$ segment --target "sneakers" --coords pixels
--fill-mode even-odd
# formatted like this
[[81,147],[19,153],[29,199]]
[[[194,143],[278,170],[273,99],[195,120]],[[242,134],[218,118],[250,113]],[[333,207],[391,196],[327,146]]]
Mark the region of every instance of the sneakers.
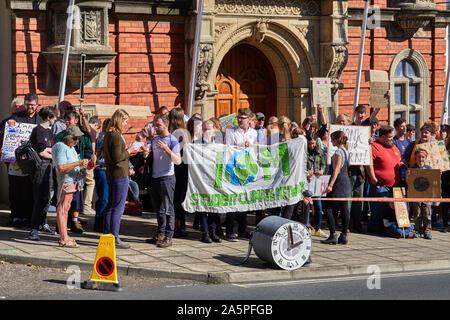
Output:
[[121,239],[117,237],[115,241],[115,247],[121,249],[127,249],[131,248],[130,244],[127,243],[122,241]]
[[84,229],[83,229],[80,221],[78,220],[76,221],[72,221],[71,224],[71,231],[73,232],[82,234],[84,231]]
[[424,239],[431,240],[432,240],[432,237],[430,233],[428,233],[424,235]]
[[165,237],[163,241],[162,241],[157,244],[157,247],[164,248],[166,248],[172,246],[172,239],[173,238]]
[[38,241],[40,239],[38,234],[38,230],[36,229],[32,229],[29,234],[28,237],[31,240]]
[[45,224],[44,224],[40,226],[39,227],[39,231],[41,231],[52,235],[56,235],[57,234],[54,230],[53,231],[50,227],[47,223]]
[[315,230],[313,234],[315,236],[324,237],[322,238],[327,238],[330,236],[324,232],[320,229],[317,230]]
[[231,235],[226,235],[225,240],[226,240],[230,242],[237,242],[239,241],[237,237],[233,234]]
[[82,214],[85,215],[95,215],[96,213],[96,211],[95,210],[91,208],[86,208],[86,206],[83,210]]
[[157,244],[163,241],[165,237],[163,236],[165,235],[159,234],[158,235],[153,237],[154,238],[148,239],[147,238],[146,242],[152,244]]

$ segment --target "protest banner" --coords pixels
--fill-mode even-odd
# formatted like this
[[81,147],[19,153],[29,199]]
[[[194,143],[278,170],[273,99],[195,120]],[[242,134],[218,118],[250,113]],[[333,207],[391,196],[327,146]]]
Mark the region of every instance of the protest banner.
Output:
[[374,108],[389,108],[389,91],[390,85],[387,71],[375,70],[369,70],[370,88],[370,106]]
[[[412,225],[410,223],[408,210],[406,202],[394,202],[394,206],[397,223],[397,225],[401,228],[408,228]],[[393,189],[393,197],[396,198],[406,198],[406,193],[405,188],[395,187]]]
[[441,174],[439,169],[410,169],[410,173],[407,179],[408,193],[408,198],[441,198]]
[[247,148],[220,144],[189,144],[184,153],[183,161],[188,164],[189,178],[186,197],[183,203],[184,209],[188,212],[216,212],[223,213],[227,212],[250,211],[279,207],[294,204],[303,199],[302,192],[307,189],[306,164],[306,150],[307,142],[303,136],[286,142],[269,146],[253,145]]
[[1,161],[8,162],[15,162],[15,150],[24,142],[28,141],[30,137],[33,128],[37,125],[33,124],[21,123],[16,123],[16,127],[10,127],[6,121],[4,136],[3,145],[1,156]]
[[428,154],[427,158],[425,161],[425,165],[429,165],[432,169],[440,169],[441,171],[445,171],[450,170],[450,166],[449,155],[446,149],[444,141],[436,141],[432,142],[417,144],[416,149],[419,150],[426,150]]
[[329,78],[311,78],[312,96],[311,94],[312,100],[312,106],[316,107],[319,103],[325,108],[332,108],[331,93],[331,82]]
[[329,175],[315,176],[315,175],[311,177],[310,176],[308,190],[312,192],[312,196],[315,197],[319,197],[326,196],[326,190],[328,186],[331,176]]
[[370,127],[366,126],[352,126],[334,125],[330,125],[329,136],[329,144],[327,156],[327,162],[330,166],[331,163],[331,159],[335,152],[337,148],[332,145],[331,138],[331,134],[336,131],[343,131],[348,139],[348,149],[350,156],[350,165],[368,165],[372,164],[372,149],[369,140],[371,136]]
[[219,118],[222,127],[222,131],[225,132],[227,128],[236,126],[238,125],[237,120],[236,114],[232,113],[234,114],[229,115]]

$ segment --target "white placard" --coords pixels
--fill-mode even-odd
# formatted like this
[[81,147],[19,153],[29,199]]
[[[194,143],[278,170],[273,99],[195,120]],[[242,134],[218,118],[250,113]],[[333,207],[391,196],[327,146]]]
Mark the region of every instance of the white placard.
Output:
[[312,88],[312,104],[315,108],[318,104],[320,104],[325,108],[331,108],[332,105],[331,100],[331,80],[328,78],[311,78]]
[[326,196],[326,192],[331,176],[329,175],[324,175],[320,176],[314,176],[310,177],[308,190],[312,192],[312,196],[315,197],[321,197]]
[[10,127],[6,121],[4,136],[2,153],[1,154],[1,161],[10,162],[15,162],[15,150],[20,146],[22,142],[25,142],[29,140],[33,128],[37,125],[33,124],[21,123],[16,123],[16,127]]
[[371,131],[369,126],[358,126],[354,125],[350,126],[336,125],[330,125],[329,136],[329,144],[327,156],[327,162],[330,166],[331,162],[331,159],[335,152],[337,148],[332,145],[331,138],[331,134],[336,131],[343,131],[348,139],[348,149],[350,156],[350,165],[372,165],[372,150],[371,146],[369,142],[371,135]]

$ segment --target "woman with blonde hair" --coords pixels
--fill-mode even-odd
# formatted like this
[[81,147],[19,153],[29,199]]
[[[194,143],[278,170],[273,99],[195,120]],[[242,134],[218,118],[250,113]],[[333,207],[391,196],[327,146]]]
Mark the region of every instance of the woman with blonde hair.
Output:
[[129,180],[129,155],[134,148],[131,144],[127,149],[126,141],[122,134],[126,128],[129,115],[124,109],[118,109],[113,114],[106,130],[103,146],[103,152],[106,168],[106,175],[108,183],[108,204],[104,212],[104,222],[103,226],[105,234],[113,234],[115,237],[115,243],[116,247],[126,249],[130,248],[129,244],[122,241],[119,237],[120,222],[123,213],[128,192]]
[[291,121],[288,117],[284,116],[280,116],[278,120],[278,125],[280,132],[280,133],[282,136],[281,141],[283,142],[287,141],[291,139],[291,135],[290,130]]

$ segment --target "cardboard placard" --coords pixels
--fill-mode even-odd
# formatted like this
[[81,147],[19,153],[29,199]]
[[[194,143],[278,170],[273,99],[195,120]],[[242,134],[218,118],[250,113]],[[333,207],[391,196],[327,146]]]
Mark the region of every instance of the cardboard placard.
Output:
[[1,161],[8,162],[15,162],[15,150],[20,146],[22,142],[25,142],[29,140],[33,128],[37,125],[33,124],[21,123],[16,123],[16,127],[10,127],[6,121],[4,136],[2,153],[1,154]]
[[408,198],[441,198],[441,174],[439,169],[410,169],[410,173],[407,180],[408,192]]
[[350,155],[350,165],[372,165],[372,149],[369,140],[371,136],[370,126],[352,126],[334,125],[330,125],[329,134],[329,146],[327,156],[327,162],[330,166],[331,162],[331,159],[335,152],[337,148],[332,145],[331,138],[331,134],[336,131],[343,131],[348,139],[347,143],[349,148],[348,150]]
[[416,149],[419,150],[423,149],[427,151],[428,155],[425,164],[429,166],[434,169],[439,169],[443,171],[450,170],[450,162],[449,155],[446,149],[444,141],[436,141],[432,142],[417,144]]
[[374,108],[389,108],[389,93],[390,85],[387,71],[373,70],[369,70],[370,88],[370,106]]
[[326,196],[326,190],[328,186],[331,175],[327,175],[317,176],[313,176],[309,178],[309,183],[308,190],[312,192],[314,198],[315,197],[319,197]]
[[222,127],[222,131],[225,132],[227,128],[236,126],[238,125],[237,121],[237,117],[236,114],[233,113],[233,114],[225,116],[221,118],[218,119],[220,120]]
[[[397,225],[401,228],[408,228],[411,226],[409,218],[408,208],[406,202],[394,202],[395,213],[397,222]],[[405,188],[394,187],[393,190],[393,197],[396,198],[406,198],[406,193]]]
[[331,95],[331,80],[328,78],[311,78],[312,96],[312,106],[317,107],[318,104],[321,104],[325,108],[332,108]]

